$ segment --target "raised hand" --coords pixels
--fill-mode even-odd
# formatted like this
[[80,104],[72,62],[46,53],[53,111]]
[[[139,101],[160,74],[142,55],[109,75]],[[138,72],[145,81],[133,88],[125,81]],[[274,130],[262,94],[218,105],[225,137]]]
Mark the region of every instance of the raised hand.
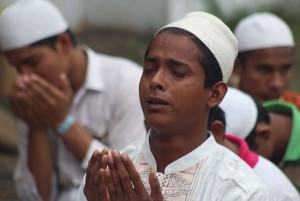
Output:
[[[139,174],[130,158],[125,154],[121,154],[117,151],[113,150],[111,155],[108,156],[107,162],[109,168],[101,171],[102,176],[100,178],[105,180],[100,183],[105,183],[109,196],[109,200],[114,201],[133,201],[137,200],[140,201],[145,200],[150,201],[163,201],[163,196],[161,192],[160,187],[158,180],[155,175],[154,171],[151,171],[149,175],[149,183],[151,187],[151,192],[149,196],[149,194],[144,186]],[[103,187],[102,190],[103,193]]]
[[34,108],[34,104],[28,95],[26,90],[27,86],[26,85],[28,78],[29,80],[28,76],[24,75],[25,76],[18,76],[12,85],[8,96],[9,100],[10,108],[14,115],[20,118],[24,121],[32,128],[42,128],[43,126],[39,120],[36,117],[32,108]]
[[27,88],[26,89],[27,95],[29,96],[30,100],[34,102],[35,107],[32,108],[36,116],[43,121],[43,124],[47,126],[52,128],[56,128],[62,122],[69,112],[73,94],[69,82],[66,77],[64,73],[60,75],[61,88],[58,88],[40,77],[36,75],[31,75],[28,80],[26,84]]
[[84,193],[88,200],[91,201],[96,201],[101,200],[105,201],[108,200],[108,195],[106,191],[103,174],[104,170],[107,166],[107,157],[109,153],[108,149],[104,148],[101,152],[101,153],[97,150],[94,152],[89,162],[86,172],[86,181],[84,189]]
[[57,87],[35,74],[19,76],[13,86],[9,95],[12,111],[30,125],[37,126],[36,124],[41,125],[45,128],[56,128],[64,119],[68,114],[70,109],[73,93],[69,82],[65,74],[60,74],[60,88]]

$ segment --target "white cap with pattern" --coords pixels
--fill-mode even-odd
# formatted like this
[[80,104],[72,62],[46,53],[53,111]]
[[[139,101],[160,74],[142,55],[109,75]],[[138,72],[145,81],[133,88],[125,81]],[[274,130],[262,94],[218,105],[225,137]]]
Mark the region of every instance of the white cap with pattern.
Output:
[[187,14],[181,19],[165,26],[160,30],[171,27],[178,28],[185,30],[191,33],[201,40],[212,53],[215,57],[219,64],[223,75],[223,79],[226,83],[231,75],[235,59],[238,51],[237,46],[238,46],[237,41],[234,35],[228,27],[218,18],[208,13],[202,12],[192,12]]

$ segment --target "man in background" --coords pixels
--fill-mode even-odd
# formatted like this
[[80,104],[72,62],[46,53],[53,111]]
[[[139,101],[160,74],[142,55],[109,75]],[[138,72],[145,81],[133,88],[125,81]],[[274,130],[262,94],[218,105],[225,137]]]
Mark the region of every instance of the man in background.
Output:
[[234,33],[238,41],[239,47],[238,45],[239,53],[235,65],[233,73],[233,78],[238,78],[237,84],[238,88],[254,97],[261,102],[268,101],[266,100],[281,99],[291,102],[300,108],[300,96],[294,92],[288,91],[288,87],[291,77],[291,72],[293,64],[294,47],[295,45],[291,30],[287,24],[281,19],[273,14],[272,13],[261,13],[256,13],[246,17],[239,22],[236,27]]
[[9,98],[11,109],[15,116],[19,118],[18,127],[18,146],[20,155],[16,168],[14,177],[20,199],[27,200],[75,200],[79,186],[87,166],[88,160],[95,149],[112,148],[121,149],[135,140],[144,138],[146,132],[143,121],[144,117],[139,105],[138,92],[138,84],[142,71],[140,66],[126,59],[113,57],[96,53],[87,47],[78,45],[62,13],[51,3],[45,0],[17,0],[8,5],[5,5],[0,16],[0,48],[7,60],[19,73],[10,91]]
[[272,143],[274,135],[268,112],[261,104],[252,97],[245,93],[237,89],[229,87],[228,91],[215,114],[213,119],[210,124],[210,129],[218,143],[226,147],[235,153],[247,163],[262,180],[273,192],[277,200],[292,200],[296,201],[300,200],[300,196],[296,189],[286,175],[273,162],[271,156],[279,152],[277,144]]
[[300,193],[300,168],[299,164],[300,158],[300,114],[298,109],[292,104],[284,101],[274,100],[263,102],[263,106],[268,110],[271,120],[271,126],[272,136],[271,140],[265,139],[267,140],[262,140],[259,146],[264,147],[269,141],[273,144],[274,148],[270,159],[282,169],[282,170],[292,182]]

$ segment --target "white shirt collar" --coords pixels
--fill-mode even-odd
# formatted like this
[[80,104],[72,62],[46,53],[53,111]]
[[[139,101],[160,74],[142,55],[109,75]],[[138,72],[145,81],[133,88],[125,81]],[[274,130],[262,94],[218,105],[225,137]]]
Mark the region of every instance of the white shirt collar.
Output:
[[84,85],[83,84],[83,88],[90,90],[99,91],[104,91],[105,89],[105,84],[104,84],[102,76],[104,76],[102,70],[99,65],[103,65],[97,59],[96,54],[94,51],[87,47],[84,47],[85,50],[87,54],[87,72]]
[[[165,174],[169,174],[185,170],[194,165],[200,161],[206,158],[211,154],[217,143],[216,142],[212,134],[208,131],[209,136],[202,144],[192,151],[186,155],[169,164],[165,169]],[[149,131],[146,139],[143,145],[142,149],[142,153],[146,161],[149,165],[151,167],[156,171],[157,171],[157,165],[154,157],[150,149],[149,138],[151,134],[151,131]]]

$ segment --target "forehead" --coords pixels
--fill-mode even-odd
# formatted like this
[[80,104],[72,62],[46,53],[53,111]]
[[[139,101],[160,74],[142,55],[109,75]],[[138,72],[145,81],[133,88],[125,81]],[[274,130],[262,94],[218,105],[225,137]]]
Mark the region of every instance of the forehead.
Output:
[[270,112],[271,123],[272,133],[276,138],[281,139],[285,139],[290,137],[290,135],[292,128],[292,118],[290,115],[286,115],[272,112]]
[[162,32],[155,36],[150,45],[147,53],[146,57],[153,57],[166,58],[173,59],[190,62],[199,62],[200,56],[202,55],[200,50],[194,41],[193,41],[187,35],[170,33],[168,32]]
[[268,48],[256,50],[251,51],[247,53],[247,58],[251,58],[252,61],[271,60],[278,60],[291,61],[293,56],[293,48],[287,47],[277,47],[273,48]]
[[162,32],[157,34],[153,39],[150,45],[148,50],[148,54],[153,52],[154,50],[161,49],[167,53],[169,52],[176,53],[174,52],[179,52],[181,53],[185,51],[192,51],[189,53],[200,54],[200,50],[196,44],[188,35],[175,33],[171,33],[166,31],[167,32]]

